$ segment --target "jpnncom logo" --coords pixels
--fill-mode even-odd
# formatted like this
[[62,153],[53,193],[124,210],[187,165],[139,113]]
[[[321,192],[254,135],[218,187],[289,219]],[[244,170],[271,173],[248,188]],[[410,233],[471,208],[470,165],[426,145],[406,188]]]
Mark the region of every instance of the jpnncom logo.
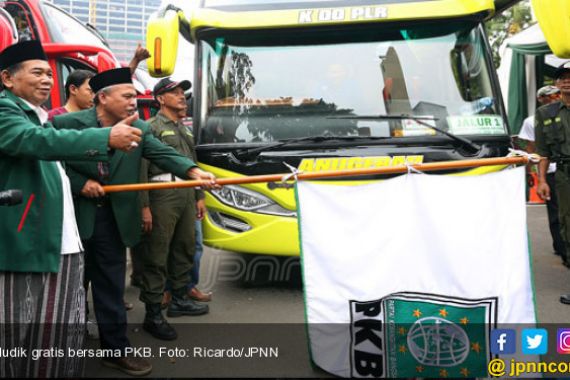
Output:
[[487,344],[491,330],[495,325],[497,309],[497,298],[475,299],[466,299],[437,295],[405,292],[392,294],[382,299],[371,301],[350,301],[351,321],[351,376],[356,377],[450,377],[487,377],[487,364],[491,357]]

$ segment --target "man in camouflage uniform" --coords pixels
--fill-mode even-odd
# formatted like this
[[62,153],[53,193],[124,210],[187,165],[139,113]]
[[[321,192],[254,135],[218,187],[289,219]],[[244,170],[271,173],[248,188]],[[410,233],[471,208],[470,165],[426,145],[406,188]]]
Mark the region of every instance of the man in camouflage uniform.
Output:
[[[143,268],[140,300],[146,304],[146,312],[143,328],[156,338],[166,340],[176,339],[177,333],[164,318],[161,311],[161,303],[167,280],[171,285],[173,298],[166,313],[170,317],[206,314],[209,306],[190,300],[187,295],[187,285],[195,248],[195,220],[202,217],[205,212],[202,192],[191,188],[179,189],[156,190],[141,194],[143,210],[143,229],[148,233],[146,249],[140,251]],[[181,154],[195,159],[191,132],[182,123],[180,119],[181,111],[186,109],[186,101],[184,91],[189,89],[191,85],[189,81],[174,82],[169,78],[164,78],[154,86],[154,95],[160,106],[160,110],[156,116],[149,121],[153,135],[164,143],[174,148]],[[146,161],[141,167],[141,182],[168,182],[181,180],[171,173],[167,173]]]
[[[555,85],[561,90],[561,101],[549,104],[539,108],[536,113],[535,118],[536,148],[537,153],[545,158],[539,164],[538,183],[537,192],[542,199],[549,200],[551,196],[550,188],[547,182],[547,170],[550,162],[557,162],[557,168],[555,176],[555,185],[558,198],[561,234],[565,244],[566,254],[570,253],[570,63],[564,63],[554,73]],[[570,294],[565,294],[560,297],[561,303],[570,304]]]
[[[555,254],[560,256],[564,265],[570,268],[570,258],[567,258],[565,252],[565,244],[560,232],[560,224],[555,182],[556,163],[551,162],[547,170],[546,181],[550,188],[550,193],[551,199],[546,201],[547,212],[550,231],[553,243],[553,249]],[[518,136],[519,139],[526,141],[526,151],[530,153],[535,153],[536,149],[535,144],[535,139],[534,114],[524,119],[523,124]],[[541,88],[537,91],[537,101],[541,106],[560,101],[560,91],[556,86],[549,85]],[[535,186],[532,182],[533,178],[530,174],[530,170],[533,165],[528,165],[527,168],[528,173],[529,187]]]

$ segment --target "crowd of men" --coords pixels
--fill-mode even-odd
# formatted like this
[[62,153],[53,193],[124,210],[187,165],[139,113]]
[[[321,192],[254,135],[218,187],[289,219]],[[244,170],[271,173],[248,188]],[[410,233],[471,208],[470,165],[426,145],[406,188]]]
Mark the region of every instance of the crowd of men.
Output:
[[[155,88],[156,101],[161,105],[158,114],[149,124],[138,119],[136,101],[137,93],[132,82],[132,67],[113,69],[95,75],[87,71],[76,71],[69,76],[65,88],[67,101],[65,105],[48,113],[42,106],[49,97],[53,84],[52,70],[40,42],[26,41],[10,46],[0,53],[0,74],[4,90],[0,94],[0,189],[22,189],[24,200],[22,205],[3,209],[1,219],[0,291],[5,297],[0,309],[0,336],[5,348],[42,349],[58,348],[64,351],[83,348],[85,333],[86,287],[90,283],[101,348],[113,354],[103,359],[102,364],[134,376],[151,373],[152,367],[148,360],[127,355],[127,321],[124,297],[127,247],[139,246],[144,231],[146,248],[141,250],[141,299],[146,305],[144,329],[159,339],[176,339],[176,332],[162,316],[161,302],[168,285],[173,298],[167,312],[170,317],[208,313],[207,305],[194,301],[209,301],[210,295],[199,292],[191,270],[195,248],[195,222],[204,216],[203,194],[192,189],[152,191],[141,195],[135,192],[105,193],[103,186],[136,183],[146,176],[151,182],[202,179],[205,188],[217,187],[215,177],[197,167],[191,134],[181,122],[181,115],[187,111],[184,89],[189,89],[191,83],[162,80]],[[54,355],[36,360],[16,356],[0,357],[0,376],[5,377],[80,377],[83,373],[83,358]],[[134,67],[149,54],[140,47],[135,54]]]
[[[154,95],[160,111],[147,123],[138,119],[135,88],[132,82],[132,73],[137,64],[148,57],[148,51],[139,47],[129,67],[113,69],[97,74],[82,70],[71,73],[66,82],[66,105],[48,112],[42,106],[49,97],[53,84],[52,70],[41,44],[36,41],[24,41],[0,51],[0,75],[3,89],[0,96],[0,189],[21,189],[24,197],[22,205],[3,209],[0,221],[0,294],[4,295],[0,309],[0,338],[4,349],[80,349],[84,345],[86,313],[86,288],[91,287],[101,349],[115,353],[101,360],[103,364],[134,376],[147,375],[153,368],[148,360],[128,355],[127,318],[124,300],[126,265],[126,247],[134,247],[133,259],[140,288],[140,300],[146,305],[143,329],[159,340],[177,339],[177,332],[162,315],[163,303],[169,317],[206,314],[211,296],[197,290],[200,250],[200,221],[206,212],[203,191],[191,189],[170,189],[139,193],[131,192],[105,193],[103,186],[145,182],[168,182],[192,179],[203,180],[205,189],[218,187],[214,175],[197,168],[192,132],[182,122],[189,111],[185,94],[191,87],[190,81],[176,81],[166,78],[155,84]],[[554,85],[541,88],[536,96],[542,105],[533,120],[528,119],[519,137],[530,142],[528,147],[545,158],[538,165],[538,194],[547,201],[554,251],[569,263],[570,258],[570,67],[564,65],[555,70]],[[33,361],[24,356],[0,356],[0,377],[80,377],[84,373],[82,357],[52,356]],[[570,304],[570,295],[562,295],[561,302]],[[165,302],[165,292],[172,297]]]

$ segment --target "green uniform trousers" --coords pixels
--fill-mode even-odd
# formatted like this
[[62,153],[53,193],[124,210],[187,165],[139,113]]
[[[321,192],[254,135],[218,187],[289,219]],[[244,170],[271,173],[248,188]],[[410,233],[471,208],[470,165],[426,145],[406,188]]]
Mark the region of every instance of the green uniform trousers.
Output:
[[570,167],[565,170],[562,168],[558,168],[555,175],[556,190],[559,210],[560,228],[560,233],[565,245],[566,260],[570,260],[570,178],[569,174]]
[[191,189],[170,189],[166,190],[157,190],[148,192],[152,217],[152,233],[146,237],[147,247],[137,252],[141,257],[142,267],[140,300],[145,303],[161,303],[167,279],[172,285],[172,289],[179,289],[185,287],[188,282],[188,275],[192,267],[195,248],[195,230],[196,208],[195,191]]

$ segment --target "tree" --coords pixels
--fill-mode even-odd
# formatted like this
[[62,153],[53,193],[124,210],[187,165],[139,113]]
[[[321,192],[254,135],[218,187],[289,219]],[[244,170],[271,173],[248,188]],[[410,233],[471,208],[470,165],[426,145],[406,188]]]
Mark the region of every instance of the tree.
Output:
[[531,10],[530,0],[523,0],[523,1],[495,16],[484,24],[488,35],[492,50],[494,63],[495,67],[499,67],[500,63],[500,57],[499,50],[505,39],[533,25],[536,21],[533,20]]

